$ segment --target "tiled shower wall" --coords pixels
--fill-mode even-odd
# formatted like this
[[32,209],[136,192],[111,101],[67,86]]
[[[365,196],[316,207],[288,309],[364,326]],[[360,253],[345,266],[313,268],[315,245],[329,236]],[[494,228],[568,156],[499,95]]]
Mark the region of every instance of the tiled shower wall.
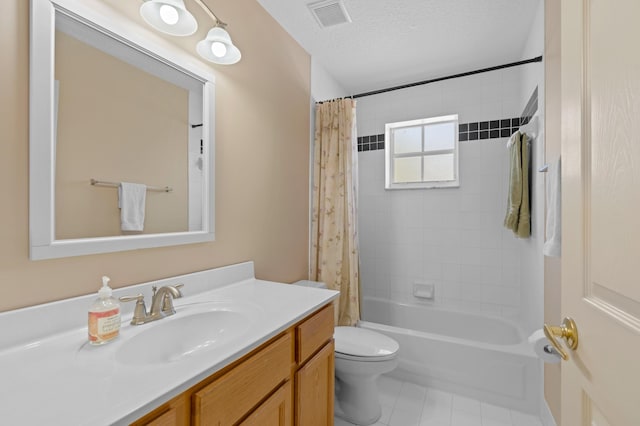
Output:
[[[500,137],[481,138],[460,142],[460,187],[439,189],[384,190],[384,152],[376,136],[376,150],[359,150],[359,234],[360,238],[362,291],[364,297],[380,297],[405,302],[444,306],[517,318],[521,316],[521,282],[520,265],[523,242],[503,227],[508,185],[508,156],[502,131]],[[521,69],[516,67],[358,99],[357,107],[358,135],[383,135],[385,123],[452,114],[459,114],[459,124],[479,123],[520,117],[523,112],[520,90]],[[434,301],[426,301],[413,297],[412,290],[414,283],[433,283],[436,289]]]

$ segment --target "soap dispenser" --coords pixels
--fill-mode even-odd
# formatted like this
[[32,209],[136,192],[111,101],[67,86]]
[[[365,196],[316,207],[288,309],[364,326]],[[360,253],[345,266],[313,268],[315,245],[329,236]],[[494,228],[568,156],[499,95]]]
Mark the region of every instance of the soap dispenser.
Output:
[[88,316],[88,331],[89,343],[92,345],[102,345],[118,337],[121,323],[120,314],[120,304],[112,295],[112,290],[108,285],[110,278],[104,275],[102,278],[103,285],[98,292],[98,297],[92,304],[89,309]]

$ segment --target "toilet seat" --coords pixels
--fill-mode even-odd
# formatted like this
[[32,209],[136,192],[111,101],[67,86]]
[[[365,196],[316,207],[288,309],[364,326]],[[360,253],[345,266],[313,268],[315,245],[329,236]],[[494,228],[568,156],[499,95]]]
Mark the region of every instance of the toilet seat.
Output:
[[349,327],[342,326],[334,328],[335,352],[336,358],[367,362],[383,361],[392,359],[396,357],[399,347],[398,343],[394,340],[382,334],[366,329],[355,327]]
[[365,357],[359,356],[355,356],[338,352],[335,352],[335,359],[341,359],[353,361],[364,362],[378,362],[392,360],[396,358],[396,353],[384,356],[370,357],[372,356]]

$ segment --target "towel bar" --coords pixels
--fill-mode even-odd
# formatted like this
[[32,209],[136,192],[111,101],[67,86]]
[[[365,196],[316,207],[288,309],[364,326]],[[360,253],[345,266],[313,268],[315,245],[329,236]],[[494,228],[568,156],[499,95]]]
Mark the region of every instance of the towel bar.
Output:
[[[92,178],[90,181],[91,185],[95,186],[120,187],[120,182],[100,181]],[[172,192],[173,190],[171,187],[167,186],[163,187],[151,186],[147,186],[147,190],[152,191],[168,192]]]

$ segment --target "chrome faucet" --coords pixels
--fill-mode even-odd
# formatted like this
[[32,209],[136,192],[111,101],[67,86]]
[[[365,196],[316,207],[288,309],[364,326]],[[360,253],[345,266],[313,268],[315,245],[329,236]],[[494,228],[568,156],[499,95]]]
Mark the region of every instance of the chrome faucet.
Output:
[[136,305],[134,309],[134,314],[131,323],[133,325],[139,325],[154,321],[175,314],[175,310],[173,306],[173,299],[183,297],[180,289],[184,284],[178,284],[174,286],[164,286],[158,289],[153,285],[153,293],[150,312],[147,314],[143,295],[139,294],[135,296],[126,296],[120,297],[120,301],[125,302],[136,301]]

